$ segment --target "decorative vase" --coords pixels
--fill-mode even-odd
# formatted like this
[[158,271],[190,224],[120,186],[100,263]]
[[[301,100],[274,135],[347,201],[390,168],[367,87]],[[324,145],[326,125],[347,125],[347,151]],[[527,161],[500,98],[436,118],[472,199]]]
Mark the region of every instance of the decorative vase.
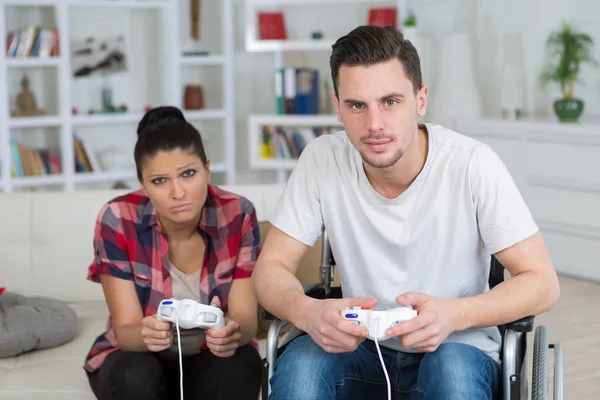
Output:
[[204,109],[204,96],[202,87],[199,85],[189,85],[185,87],[185,94],[184,105],[185,109],[192,110]]
[[429,107],[430,120],[453,130],[458,118],[477,118],[482,116],[482,100],[477,85],[474,72],[472,43],[470,36],[465,33],[453,33],[442,37],[440,45],[441,52],[438,67],[438,74],[435,93]]
[[583,111],[584,107],[584,102],[579,99],[563,99],[565,98],[554,101],[554,110],[557,116],[561,122],[568,122],[572,123],[577,122]]
[[410,27],[405,27],[402,29],[403,35],[405,40],[407,40],[411,42],[416,49],[417,47],[418,31],[416,26],[408,26]]

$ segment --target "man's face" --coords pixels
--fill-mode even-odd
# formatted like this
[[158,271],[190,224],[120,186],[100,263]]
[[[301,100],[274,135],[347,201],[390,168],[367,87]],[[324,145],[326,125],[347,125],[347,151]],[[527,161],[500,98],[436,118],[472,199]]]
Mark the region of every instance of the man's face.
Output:
[[361,155],[364,162],[375,168],[388,168],[395,164],[402,156],[409,146],[417,130],[417,117],[425,113],[427,101],[427,86],[422,86],[415,96],[412,83],[406,74],[403,65],[398,59],[394,59],[370,66],[341,66],[338,76],[338,98],[334,97],[339,120],[342,122],[351,142]]

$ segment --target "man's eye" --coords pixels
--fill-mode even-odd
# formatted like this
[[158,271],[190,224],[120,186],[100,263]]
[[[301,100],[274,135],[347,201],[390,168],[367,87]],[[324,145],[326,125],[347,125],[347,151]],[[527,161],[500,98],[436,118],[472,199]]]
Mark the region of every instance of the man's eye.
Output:
[[392,106],[396,104],[398,102],[395,100],[386,100],[386,105],[388,106]]
[[188,170],[186,170],[183,174],[184,177],[190,177],[195,175],[196,171],[192,169]]
[[363,104],[361,103],[356,103],[354,104],[350,107],[357,109],[361,109],[363,106]]

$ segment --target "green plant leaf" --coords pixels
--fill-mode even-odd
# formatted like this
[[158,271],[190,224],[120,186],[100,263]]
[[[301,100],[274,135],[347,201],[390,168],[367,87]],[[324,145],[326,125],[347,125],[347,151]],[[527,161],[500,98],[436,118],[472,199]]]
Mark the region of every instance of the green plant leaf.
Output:
[[599,65],[592,55],[594,46],[594,42],[590,35],[576,30],[571,22],[565,20],[559,30],[551,32],[546,41],[547,56],[547,60],[544,67],[541,72],[540,77],[541,82],[544,86],[553,83],[559,84],[564,97],[573,97],[574,83],[578,81],[581,65],[587,63],[597,66]]

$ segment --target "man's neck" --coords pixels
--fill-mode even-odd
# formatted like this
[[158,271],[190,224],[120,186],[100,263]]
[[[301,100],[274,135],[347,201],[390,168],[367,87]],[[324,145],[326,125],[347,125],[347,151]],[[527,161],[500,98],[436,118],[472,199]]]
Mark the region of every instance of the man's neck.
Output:
[[385,198],[392,199],[401,195],[411,185],[422,170],[426,162],[428,151],[428,134],[425,128],[419,127],[415,136],[408,148],[399,161],[391,167],[383,169],[379,168],[375,168],[363,162],[363,164],[367,178],[375,191]]

